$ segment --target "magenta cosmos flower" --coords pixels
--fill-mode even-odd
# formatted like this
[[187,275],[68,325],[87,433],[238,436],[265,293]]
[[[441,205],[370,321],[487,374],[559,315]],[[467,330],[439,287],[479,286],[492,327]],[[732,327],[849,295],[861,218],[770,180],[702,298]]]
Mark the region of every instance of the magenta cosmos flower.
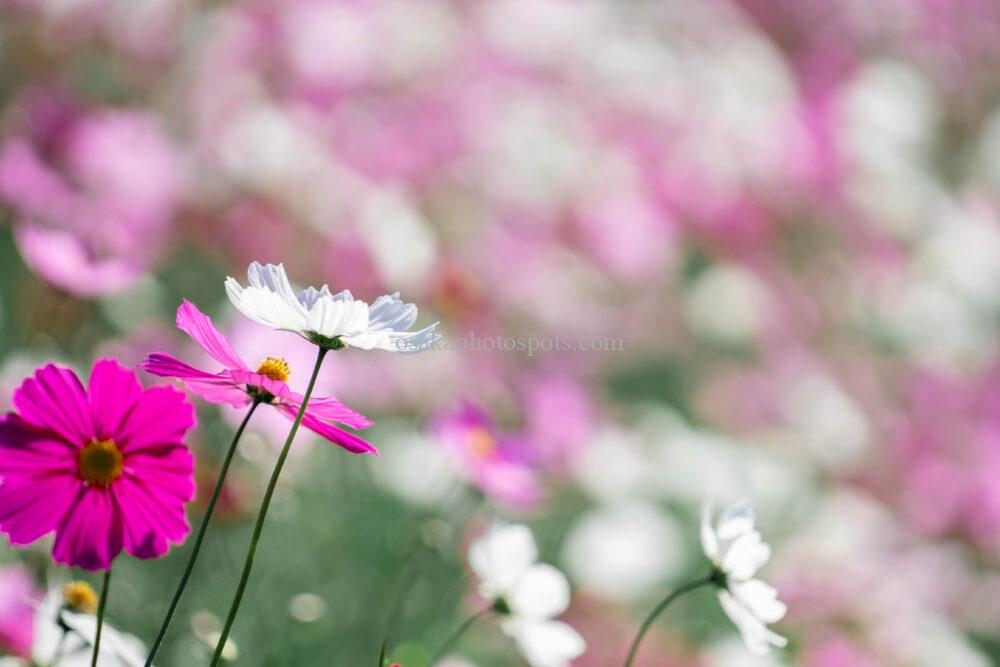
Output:
[[[213,373],[194,368],[165,353],[153,353],[140,366],[154,375],[179,378],[194,393],[211,402],[240,407],[248,406],[255,400],[273,405],[290,420],[294,420],[304,397],[291,390],[287,383],[291,370],[285,359],[269,356],[253,371],[236,352],[228,340],[194,304],[185,300],[178,309],[176,321],[178,327],[187,334],[224,368],[221,372]],[[312,396],[310,400],[302,424],[327,440],[351,452],[377,454],[376,448],[361,438],[338,427],[333,423],[339,423],[355,429],[362,429],[371,425],[372,421],[333,398]]]
[[486,495],[517,509],[525,509],[535,504],[541,498],[541,489],[536,470],[527,462],[529,446],[520,437],[499,433],[493,421],[482,409],[470,402],[465,402],[457,411],[436,417],[432,422],[431,431],[457,462],[463,475]]
[[183,506],[194,497],[193,456],[182,441],[195,422],[193,407],[182,393],[166,386],[143,390],[135,374],[112,359],[100,359],[94,365],[86,389],[72,370],[49,364],[22,382],[11,399],[15,411],[0,420],[0,529],[14,545],[26,545],[54,531],[53,560],[92,571],[108,569],[122,548],[138,558],[156,558],[167,552],[170,543],[180,544],[190,531]]

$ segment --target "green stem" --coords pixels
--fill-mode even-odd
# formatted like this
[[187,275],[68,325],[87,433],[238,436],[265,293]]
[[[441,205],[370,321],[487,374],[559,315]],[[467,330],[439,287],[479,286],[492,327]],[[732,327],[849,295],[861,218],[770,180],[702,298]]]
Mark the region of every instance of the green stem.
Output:
[[323,361],[328,351],[327,347],[319,346],[316,362],[306,391],[292,427],[287,437],[272,474],[265,492],[251,539],[240,581],[212,659],[211,667],[218,665],[243,597],[251,572],[256,551],[263,527],[276,486],[293,441],[304,416]]
[[433,655],[427,665],[433,666],[437,660],[444,656],[447,651],[479,620],[494,610],[490,606],[474,614],[465,620],[446,640]]
[[624,667],[631,667],[638,651],[641,641],[651,625],[660,614],[677,598],[684,594],[706,585],[714,583],[717,580],[714,572],[706,577],[692,581],[677,588],[665,597],[650,613],[643,622],[637,635],[633,642]]
[[97,666],[102,634],[105,613],[110,584],[110,580],[112,571],[110,567],[104,574],[103,585],[97,615],[97,624],[92,657],[91,667]]
[[254,399],[249,410],[236,431],[226,455],[211,497],[202,520],[187,564],[156,638],[145,662],[145,667],[150,667],[165,637],[175,612],[195,565],[211,518],[220,495],[233,458],[242,435],[256,409],[261,403],[260,399]]

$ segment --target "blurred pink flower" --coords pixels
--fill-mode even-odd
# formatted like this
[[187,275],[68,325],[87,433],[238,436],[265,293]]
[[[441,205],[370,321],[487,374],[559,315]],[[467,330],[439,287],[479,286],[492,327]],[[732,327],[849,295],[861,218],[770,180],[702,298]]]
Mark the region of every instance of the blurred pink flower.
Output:
[[26,96],[22,109],[29,121],[20,133],[12,135],[0,148],[0,197],[15,209],[15,239],[27,263],[48,282],[79,296],[90,297],[122,290],[139,278],[157,257],[166,239],[181,196],[182,165],[178,152],[149,113],[136,110],[103,110],[86,113],[63,95],[51,90],[35,90]]
[[0,654],[7,652],[30,659],[33,640],[35,610],[32,603],[40,604],[44,596],[35,586],[27,572],[18,565],[0,570]]
[[528,509],[540,500],[542,491],[536,470],[529,463],[528,443],[518,436],[500,433],[493,421],[482,409],[470,402],[466,402],[454,412],[439,415],[431,420],[431,431],[444,448],[455,457],[461,473],[487,496],[518,509]]
[[805,648],[801,663],[802,667],[879,667],[880,664],[852,644],[847,638],[835,636],[823,640]]
[[529,434],[540,462],[548,468],[563,469],[568,466],[586,445],[595,427],[596,409],[586,387],[567,375],[556,373],[548,373],[530,378],[525,382],[523,408]]

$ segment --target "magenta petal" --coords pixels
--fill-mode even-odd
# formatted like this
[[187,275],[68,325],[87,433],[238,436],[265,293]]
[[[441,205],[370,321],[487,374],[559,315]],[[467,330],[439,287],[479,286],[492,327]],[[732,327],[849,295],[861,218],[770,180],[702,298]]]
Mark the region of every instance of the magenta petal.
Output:
[[0,480],[19,475],[38,476],[46,476],[61,473],[75,476],[77,448],[59,439],[33,429],[17,416],[12,414],[0,419]]
[[[312,397],[308,405],[308,413],[322,420],[341,423],[355,429],[367,428],[373,424],[371,420],[342,403],[334,397]],[[292,404],[300,405],[303,397],[292,391]]]
[[72,370],[50,364],[37,370],[33,377],[25,379],[14,393],[12,403],[24,421],[38,428],[54,432],[71,444],[80,445],[93,439],[95,433],[91,417],[89,402],[79,379]]
[[118,435],[118,443],[123,452],[128,454],[144,448],[181,443],[187,431],[195,425],[195,418],[193,405],[186,401],[185,394],[175,389],[163,386],[150,388],[146,390],[125,421]]
[[93,365],[89,381],[89,395],[96,437],[100,439],[114,439],[125,418],[140,398],[143,390],[134,371],[122,367],[115,359],[100,359]]
[[124,538],[122,521],[112,493],[108,488],[86,487],[81,489],[73,506],[66,514],[57,529],[53,555],[55,561],[69,566],[94,571],[109,569],[112,561],[122,549]]
[[160,557],[167,552],[171,543],[180,544],[189,533],[190,527],[184,513],[183,502],[170,497],[164,498],[158,487],[129,478],[123,478],[114,488],[116,498],[125,521],[125,549],[133,556],[145,559]]
[[282,402],[290,402],[293,395],[288,387],[287,383],[277,380],[273,380],[263,375],[249,371],[234,370],[229,373],[234,381],[243,386],[251,386],[258,387],[263,389]]
[[0,531],[7,534],[11,543],[17,545],[27,545],[54,530],[72,505],[76,495],[82,487],[81,482],[72,475],[30,476],[7,476],[0,486]]
[[206,400],[213,403],[228,404],[234,407],[246,406],[251,400],[242,385],[233,378],[230,371],[214,374],[194,368],[167,354],[161,353],[152,353],[140,364],[143,369],[155,375],[179,378],[189,390]]
[[[353,453],[369,453],[377,456],[378,452],[375,447],[363,439],[340,428],[322,421],[313,416],[307,407],[307,412],[303,419],[302,424],[325,439]],[[298,412],[296,408],[286,405],[281,405],[278,410],[290,420],[294,420]]]
[[205,315],[191,302],[185,300],[177,310],[176,321],[177,327],[186,333],[210,355],[229,369],[247,370],[248,368],[229,342],[213,324],[210,318]]

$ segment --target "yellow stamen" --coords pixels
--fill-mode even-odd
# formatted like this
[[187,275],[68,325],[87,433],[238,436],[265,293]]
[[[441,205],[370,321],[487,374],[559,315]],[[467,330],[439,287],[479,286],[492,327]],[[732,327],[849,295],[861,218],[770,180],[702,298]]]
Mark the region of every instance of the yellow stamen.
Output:
[[481,459],[489,458],[496,452],[497,446],[496,438],[486,429],[481,427],[477,427],[470,431],[467,436],[468,440],[468,450],[475,456]]
[[291,369],[288,363],[283,359],[271,356],[268,356],[259,366],[257,373],[275,381],[287,382],[290,376]]
[[80,478],[93,485],[102,486],[108,486],[122,475],[124,464],[124,457],[121,451],[113,440],[95,440],[82,448],[78,455],[78,466]]
[[62,591],[63,604],[68,610],[78,613],[92,614],[96,613],[98,606],[98,597],[95,591],[88,583],[81,581],[74,581],[63,586]]

